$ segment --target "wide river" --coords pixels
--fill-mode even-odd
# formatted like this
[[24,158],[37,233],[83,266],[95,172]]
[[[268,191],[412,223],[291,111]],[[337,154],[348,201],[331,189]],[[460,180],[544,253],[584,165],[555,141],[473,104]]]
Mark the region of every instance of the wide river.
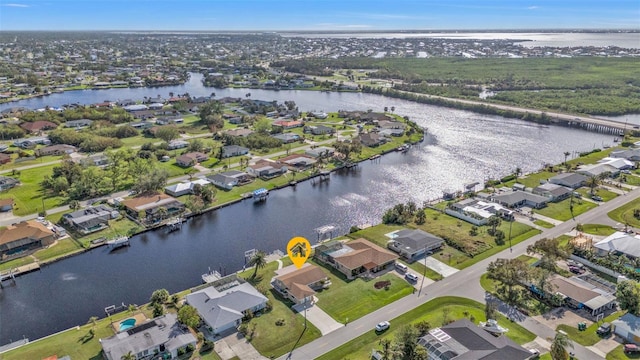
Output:
[[396,113],[407,116],[429,129],[426,141],[405,154],[393,153],[382,157],[380,162],[363,162],[355,172],[332,174],[330,181],[317,186],[307,182],[273,192],[267,202],[259,205],[246,201],[189,220],[180,232],[167,234],[160,230],[132,237],[132,247],[110,252],[102,248],[46,266],[42,270],[18,277],[15,285],[0,290],[0,345],[26,337],[34,339],[84,323],[92,316],[104,316],[104,307],[114,304],[145,304],[154,289],[165,288],[172,292],[198,285],[209,267],[228,273],[243,268],[245,251],[254,248],[270,252],[277,249],[283,250],[292,236],[305,236],[313,242],[316,238],[315,227],[332,224],[338,228],[334,235],[347,233],[350,226],[367,223],[379,223],[384,210],[399,202],[411,200],[418,202],[439,197],[444,190],[461,190],[464,184],[511,173],[518,166],[525,172],[537,170],[545,163],[561,163],[565,151],[584,151],[612,143],[612,136],[555,126],[543,126],[518,120],[482,115],[360,93],[325,93],[302,91],[271,91],[203,88],[195,74],[189,83],[171,88],[141,89],[121,89],[69,92],[0,106],[24,106],[35,108],[73,103],[92,103],[110,100],[185,93],[204,95],[215,91],[216,97],[231,96],[244,97],[249,91],[254,99],[286,101],[293,99],[302,110],[383,110],[384,106],[394,106]]

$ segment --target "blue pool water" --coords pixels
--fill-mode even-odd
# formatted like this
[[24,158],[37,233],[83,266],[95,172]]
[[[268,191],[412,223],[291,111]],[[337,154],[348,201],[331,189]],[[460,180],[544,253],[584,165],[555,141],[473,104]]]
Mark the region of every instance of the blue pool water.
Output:
[[121,321],[120,323],[119,330],[120,331],[124,331],[131,328],[135,326],[136,320],[137,319],[131,318]]

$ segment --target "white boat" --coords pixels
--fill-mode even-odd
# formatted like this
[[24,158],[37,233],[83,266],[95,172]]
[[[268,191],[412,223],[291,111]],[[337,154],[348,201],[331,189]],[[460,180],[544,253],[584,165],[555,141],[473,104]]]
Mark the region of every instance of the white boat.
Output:
[[486,321],[488,322],[481,322],[479,323],[480,327],[486,331],[495,335],[501,335],[507,332],[509,330],[499,325],[498,325],[497,321],[493,319],[490,319]]
[[129,237],[127,236],[119,236],[106,242],[107,246],[111,248],[112,249],[114,249],[125,246],[130,246]]

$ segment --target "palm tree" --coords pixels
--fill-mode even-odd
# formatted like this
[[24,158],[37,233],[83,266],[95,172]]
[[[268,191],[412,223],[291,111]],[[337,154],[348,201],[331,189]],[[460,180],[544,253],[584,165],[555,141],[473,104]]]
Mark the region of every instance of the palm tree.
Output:
[[567,360],[568,356],[566,348],[569,347],[573,348],[573,344],[569,340],[569,338],[565,334],[558,332],[555,336],[552,342],[550,352],[552,360]]
[[520,167],[516,167],[514,171],[514,176],[515,174],[516,180],[522,173],[522,171]]
[[136,355],[131,352],[133,351],[129,351],[129,352],[121,356],[121,360],[136,360]]
[[168,213],[168,210],[164,207],[160,207],[158,210],[158,214],[160,217],[160,221],[162,221]]
[[564,164],[566,165],[567,158],[571,153],[568,151],[566,151],[562,154],[564,154]]
[[263,268],[265,267],[267,263],[266,258],[266,253],[262,251],[257,251],[254,255],[249,261],[247,265],[250,266],[255,266],[254,271],[252,278],[255,278],[257,274],[258,269]]
[[595,194],[595,188],[597,188],[598,187],[600,183],[600,179],[596,176],[592,176],[587,179],[586,184],[590,189],[590,194],[593,195]]

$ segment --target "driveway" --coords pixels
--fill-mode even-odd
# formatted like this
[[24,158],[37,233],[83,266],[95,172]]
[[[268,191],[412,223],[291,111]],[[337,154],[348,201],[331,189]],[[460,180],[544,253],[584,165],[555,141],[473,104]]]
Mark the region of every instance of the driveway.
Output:
[[[298,313],[302,316],[306,316],[307,321],[311,322],[315,326],[319,329],[323,336],[344,326],[343,324],[338,322],[317,306],[317,305],[313,305],[306,308],[306,315],[304,309]],[[318,301],[316,297],[315,302]]]
[[562,324],[577,328],[577,324],[580,322],[584,322],[589,326],[594,322],[571,310],[561,307],[553,310],[544,314],[531,317],[534,319],[547,326],[552,329],[556,329],[558,325]]
[[459,270],[448,265],[432,257],[429,256],[425,259],[419,260],[429,268],[435,271],[441,275],[445,278],[454,274],[458,272]]
[[241,334],[236,332],[236,333],[227,336],[215,342],[214,348],[217,354],[224,360],[228,360],[237,357],[242,360],[266,360],[267,358],[259,354],[255,349]]

